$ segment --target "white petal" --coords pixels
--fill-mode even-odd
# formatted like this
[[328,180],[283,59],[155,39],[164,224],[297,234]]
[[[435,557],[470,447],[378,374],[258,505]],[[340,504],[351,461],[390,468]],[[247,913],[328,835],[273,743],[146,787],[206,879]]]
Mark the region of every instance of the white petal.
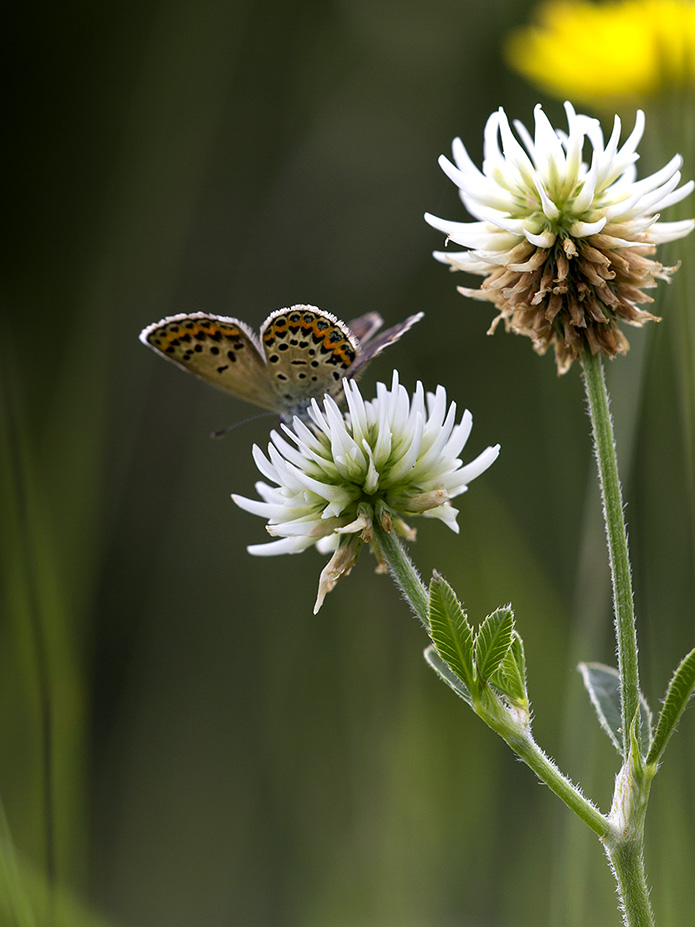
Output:
[[508,164],[510,163],[516,167],[520,174],[530,176],[533,174],[534,166],[528,154],[514,137],[506,115],[503,109],[500,107],[499,126],[499,132],[502,143],[502,150],[505,158]]
[[237,494],[232,494],[231,498],[240,508],[253,514],[268,518],[274,517],[279,509],[280,514],[284,513],[284,508],[280,506],[272,506],[265,502],[246,498]]
[[637,146],[642,138],[646,122],[643,110],[637,110],[636,114],[635,125],[630,135],[620,150],[616,153],[616,160],[631,162],[635,159]]
[[[631,192],[640,195],[654,190],[671,179],[678,171],[682,164],[683,160],[680,155],[675,155],[663,168],[637,182],[631,183],[630,188]],[[613,187],[609,187],[606,191],[606,196],[611,193]]]
[[605,227],[607,221],[605,217],[595,222],[586,222],[576,221],[571,224],[569,231],[572,237],[577,238],[583,238],[598,233]]
[[459,136],[452,141],[452,154],[456,165],[463,175],[480,179],[482,182],[486,180],[485,176],[480,171],[469,156],[467,150]]
[[590,170],[582,179],[582,188],[572,201],[572,209],[574,213],[580,215],[584,213],[593,202],[596,192],[598,169],[597,163],[592,163]]
[[557,234],[548,229],[545,230],[539,234],[535,234],[529,230],[524,229],[524,235],[529,242],[541,248],[550,248],[556,242]]
[[678,189],[669,194],[662,199],[652,205],[651,209],[660,211],[685,199],[693,190],[695,186],[695,182],[691,180]]
[[257,445],[253,445],[252,454],[257,467],[262,474],[268,479],[273,482],[279,482],[277,471],[267,459],[261,450]]
[[469,197],[473,202],[482,204],[489,207],[507,211],[512,204],[509,193],[480,173],[476,176],[466,175],[453,164],[443,154],[439,159],[439,164],[443,171],[456,185],[462,193],[467,203]]
[[544,215],[550,220],[554,220],[558,218],[560,214],[560,210],[550,198],[547,193],[540,178],[536,176],[534,179],[536,188],[539,194]]
[[649,240],[656,244],[660,244],[679,239],[688,235],[695,227],[695,220],[690,219],[681,221],[667,222],[659,222],[650,230]]
[[497,242],[501,242],[499,250],[507,249],[518,241],[518,237],[486,222],[457,222],[441,219],[430,214],[425,214],[425,220],[433,227],[446,234],[448,238],[461,245],[472,248],[488,250],[496,250]]
[[272,556],[284,554],[299,553],[305,550],[312,545],[313,541],[296,538],[284,538],[277,540],[262,544],[251,545],[247,546],[247,551],[251,554],[257,556]]
[[462,467],[460,474],[462,480],[467,484],[487,470],[492,465],[499,455],[501,446],[497,445],[488,447],[472,461],[468,464]]
[[449,504],[447,504],[426,511],[422,513],[424,517],[431,518],[435,518],[442,521],[453,531],[458,534],[460,530],[459,526],[456,520],[458,514],[458,510]]
[[469,410],[465,410],[460,423],[453,431],[446,449],[447,453],[454,457],[458,457],[467,442],[471,432],[473,421],[473,417]]

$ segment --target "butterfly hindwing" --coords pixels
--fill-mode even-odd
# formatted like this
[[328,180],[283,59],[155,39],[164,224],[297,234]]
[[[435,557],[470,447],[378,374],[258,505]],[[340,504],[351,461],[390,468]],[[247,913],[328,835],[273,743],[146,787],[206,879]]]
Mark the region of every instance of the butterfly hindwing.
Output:
[[287,418],[304,412],[311,399],[338,392],[343,378],[347,376],[357,357],[358,343],[346,325],[330,314],[311,306],[301,305],[273,312],[261,328],[261,340],[271,378],[276,390],[279,408]]

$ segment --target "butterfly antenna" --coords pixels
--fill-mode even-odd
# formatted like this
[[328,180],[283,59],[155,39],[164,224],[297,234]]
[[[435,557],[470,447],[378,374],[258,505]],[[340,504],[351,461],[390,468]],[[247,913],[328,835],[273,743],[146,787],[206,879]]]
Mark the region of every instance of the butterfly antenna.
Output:
[[209,436],[213,439],[217,439],[239,427],[261,418],[276,415],[276,413],[269,411],[264,411],[230,424],[221,429],[211,432]]

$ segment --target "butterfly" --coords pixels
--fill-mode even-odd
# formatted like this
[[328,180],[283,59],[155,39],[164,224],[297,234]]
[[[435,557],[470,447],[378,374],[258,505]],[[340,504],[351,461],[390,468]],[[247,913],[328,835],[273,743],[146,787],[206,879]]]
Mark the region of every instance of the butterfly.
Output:
[[209,383],[262,408],[276,412],[284,422],[290,423],[295,415],[305,419],[312,400],[328,395],[338,398],[343,378],[355,378],[376,355],[395,342],[424,316],[421,311],[374,337],[384,322],[378,313],[370,312],[346,324],[329,313],[311,305],[296,305],[272,312],[261,326],[259,338],[244,321],[200,312],[170,316],[148,326],[140,334],[140,340],[164,357]]

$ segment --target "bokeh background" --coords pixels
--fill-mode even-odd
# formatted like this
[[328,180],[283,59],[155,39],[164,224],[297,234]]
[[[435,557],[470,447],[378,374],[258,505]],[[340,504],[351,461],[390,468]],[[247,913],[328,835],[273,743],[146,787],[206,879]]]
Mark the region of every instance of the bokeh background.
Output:
[[[551,357],[538,359],[525,339],[486,335],[490,309],[456,295],[455,279],[429,255],[442,239],[422,221],[422,212],[464,218],[456,193],[435,162],[459,133],[479,163],[485,119],[499,105],[530,125],[535,101],[563,126],[562,108],[505,67],[500,50],[508,30],[529,18],[530,4],[513,0],[301,0],[213,0],[93,4],[64,2],[22,7],[8,43],[17,89],[11,98],[2,338],[2,509],[3,599],[0,623],[0,794],[3,804],[0,924],[125,927],[519,927],[617,923],[613,884],[598,843],[429,670],[422,658],[424,635],[388,579],[375,575],[368,555],[328,598],[319,616],[311,615],[322,558],[315,553],[272,559],[251,559],[244,546],[264,539],[263,523],[233,506],[229,493],[254,494],[250,446],[267,442],[268,419],[254,420],[215,442],[207,434],[250,413],[248,407],[169,366],[137,342],[141,327],[167,314],[202,309],[260,325],[270,310],[302,301],[316,304],[346,319],[374,309],[390,324],[423,309],[426,321],[372,365],[362,380],[365,396],[396,367],[407,386],[441,384],[476,420],[467,453],[501,442],[501,458],[461,501],[460,536],[425,520],[411,553],[426,578],[436,566],[456,588],[474,622],[511,600],[526,647],[537,739],[606,811],[618,760],[596,723],[575,668],[579,659],[613,661],[608,573],[580,371],[557,379]],[[609,368],[631,540],[645,695],[656,708],[676,663],[695,641],[693,473],[682,371],[681,283],[659,297],[663,324],[631,335],[632,352]],[[695,716],[685,715],[654,788],[648,827],[648,863],[658,924],[682,927],[691,912],[695,850]],[[671,156],[661,133],[643,146],[642,171],[653,172]],[[693,258],[687,240],[667,256]]]

